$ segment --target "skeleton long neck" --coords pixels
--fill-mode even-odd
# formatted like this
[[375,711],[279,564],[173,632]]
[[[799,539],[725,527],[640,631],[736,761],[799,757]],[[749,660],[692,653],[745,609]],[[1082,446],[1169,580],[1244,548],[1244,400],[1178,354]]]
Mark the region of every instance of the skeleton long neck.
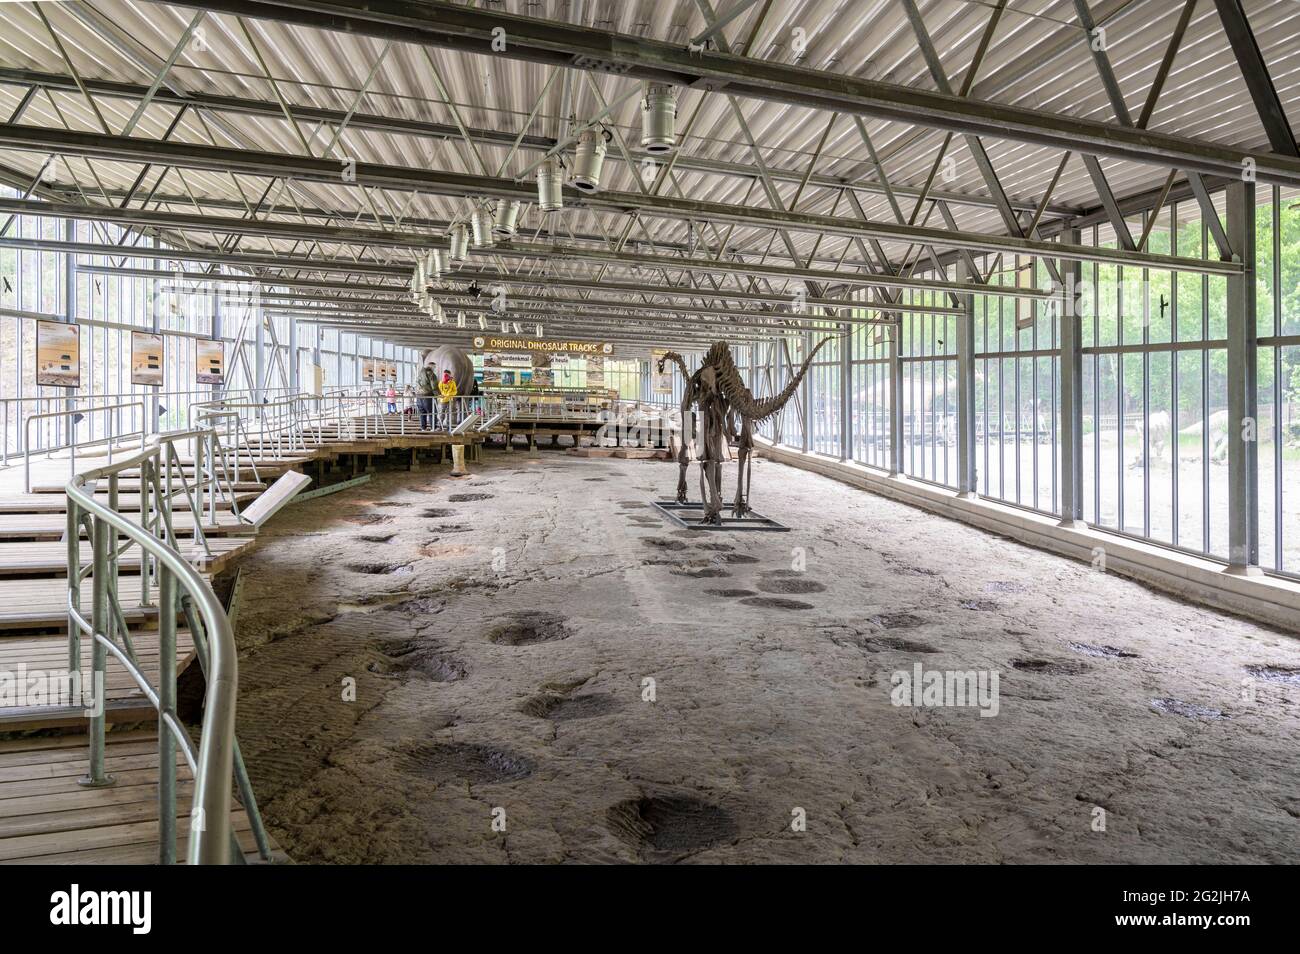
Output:
[[690,372],[682,356],[674,351],[666,351],[661,357],[661,361],[671,361],[675,363],[679,369],[681,374],[684,379],[690,379]]

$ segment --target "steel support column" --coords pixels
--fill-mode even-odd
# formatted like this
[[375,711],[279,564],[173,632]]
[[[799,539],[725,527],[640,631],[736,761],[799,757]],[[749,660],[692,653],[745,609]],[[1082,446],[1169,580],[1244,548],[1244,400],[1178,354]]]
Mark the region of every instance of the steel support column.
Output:
[[853,440],[853,429],[851,420],[853,391],[852,356],[854,326],[842,323],[840,330],[843,336],[840,340],[839,384],[840,410],[840,458],[843,462],[852,460],[854,455]]
[[976,459],[975,408],[975,365],[974,361],[975,339],[974,295],[958,295],[958,302],[964,313],[955,319],[957,327],[958,425],[958,469],[957,480],[958,496],[975,498],[978,491],[978,480]]
[[1227,349],[1229,572],[1241,574],[1259,573],[1258,560],[1258,445],[1255,274],[1255,186],[1253,182],[1238,181],[1230,184],[1226,191],[1228,240],[1244,268],[1242,273],[1227,280]]
[[299,389],[299,327],[297,319],[289,317],[288,348],[289,353],[287,374],[290,393],[297,393]]
[[[64,313],[62,317],[66,323],[76,324],[76,255],[67,254],[63,256],[64,262],[63,276],[64,282],[63,297]],[[74,442],[75,431],[77,423],[74,415],[63,418],[64,423],[66,443],[70,445]],[[69,220],[64,223],[65,239],[70,242],[75,240],[75,221]],[[75,403],[69,390],[63,408],[68,411],[73,410]],[[81,346],[86,347],[83,341]]]
[[[812,438],[813,417],[812,410],[812,383],[813,371],[809,366],[809,373],[804,376],[799,386],[801,400],[802,422],[801,428],[802,434],[802,451],[806,454],[814,445]],[[812,333],[805,330],[800,336],[804,344],[799,362],[792,361],[789,372],[792,377],[797,373],[798,369],[810,353],[813,346]]]
[[[1074,527],[1083,522],[1082,381],[1082,265],[1077,262],[1061,263],[1065,284],[1058,307],[1058,335],[1060,351],[1059,392],[1060,408],[1059,441],[1061,450],[1059,484],[1060,488],[1061,526]],[[1077,241],[1081,238],[1078,228],[1066,233],[1068,240]]]
[[888,329],[888,352],[887,356],[889,372],[890,406],[890,435],[889,470],[890,476],[902,475],[904,468],[903,423],[903,390],[902,371],[903,367],[901,350],[902,319],[900,315],[895,324]]
[[253,309],[254,335],[254,379],[253,384],[255,400],[260,403],[265,399],[265,388],[268,371],[268,364],[266,360],[266,318],[260,300],[251,305]]

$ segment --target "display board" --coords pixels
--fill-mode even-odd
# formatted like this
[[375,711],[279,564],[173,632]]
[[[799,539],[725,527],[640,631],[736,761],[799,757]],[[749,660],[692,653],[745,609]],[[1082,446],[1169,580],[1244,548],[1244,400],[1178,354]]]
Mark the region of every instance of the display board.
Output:
[[37,320],[36,357],[37,362],[36,381],[37,385],[71,388],[80,387],[79,327],[75,324],[51,321]]
[[571,361],[585,360],[587,387],[600,388],[604,386],[604,359],[613,353],[613,344],[606,342],[591,342],[480,335],[473,338],[473,348],[481,350],[481,382],[484,387],[513,386],[553,387],[557,381],[556,371],[569,367]]
[[361,361],[361,379],[368,383],[397,383],[397,363],[384,361],[380,359],[362,356]]
[[133,385],[156,386],[161,387],[164,383],[164,372],[163,365],[164,343],[162,335],[143,332],[131,332],[131,380]]
[[577,357],[600,355],[608,356],[613,354],[613,345],[608,342],[594,342],[558,339],[538,339],[485,335],[480,335],[473,338],[473,348],[486,352],[519,352],[557,354],[564,354]]
[[225,342],[206,339],[196,339],[196,355],[195,359],[196,377],[196,382],[200,384],[223,384],[225,369]]
[[651,389],[653,394],[673,394],[673,376],[672,365],[665,365],[664,370],[659,372],[659,363],[668,352],[665,350],[657,349],[652,351],[651,370]]

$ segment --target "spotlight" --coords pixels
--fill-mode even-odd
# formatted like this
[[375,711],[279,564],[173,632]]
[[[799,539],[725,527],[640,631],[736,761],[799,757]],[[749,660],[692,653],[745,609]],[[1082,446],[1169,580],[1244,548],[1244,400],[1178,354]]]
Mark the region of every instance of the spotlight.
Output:
[[654,155],[665,155],[671,153],[676,146],[675,131],[676,103],[672,87],[664,84],[646,83],[644,89],[642,104],[643,131],[641,144],[646,151]]
[[610,133],[602,128],[590,128],[582,131],[579,135],[574,160],[571,182],[574,187],[588,193],[599,191],[601,175]]
[[474,247],[479,248],[490,247],[494,244],[493,235],[493,214],[491,206],[483,201],[472,214],[471,221]]
[[522,204],[519,200],[503,201],[498,204],[498,213],[496,222],[493,228],[493,233],[499,237],[510,238],[516,233],[518,218],[521,210]]
[[463,264],[467,257],[469,239],[467,226],[463,223],[457,223],[450,229],[450,244],[449,257],[452,264],[457,265]]
[[545,212],[559,211],[563,206],[562,182],[563,170],[558,158],[551,157],[545,160],[539,167],[537,171],[538,195],[538,204],[540,209]]

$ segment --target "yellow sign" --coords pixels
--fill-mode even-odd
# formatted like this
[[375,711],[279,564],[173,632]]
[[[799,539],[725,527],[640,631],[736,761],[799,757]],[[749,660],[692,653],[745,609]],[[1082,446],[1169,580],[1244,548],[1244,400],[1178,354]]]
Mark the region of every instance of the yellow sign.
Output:
[[613,344],[606,342],[590,342],[532,339],[515,337],[476,336],[473,340],[473,347],[478,350],[499,351],[527,351],[549,353],[565,353],[575,355],[608,355],[613,353]]

